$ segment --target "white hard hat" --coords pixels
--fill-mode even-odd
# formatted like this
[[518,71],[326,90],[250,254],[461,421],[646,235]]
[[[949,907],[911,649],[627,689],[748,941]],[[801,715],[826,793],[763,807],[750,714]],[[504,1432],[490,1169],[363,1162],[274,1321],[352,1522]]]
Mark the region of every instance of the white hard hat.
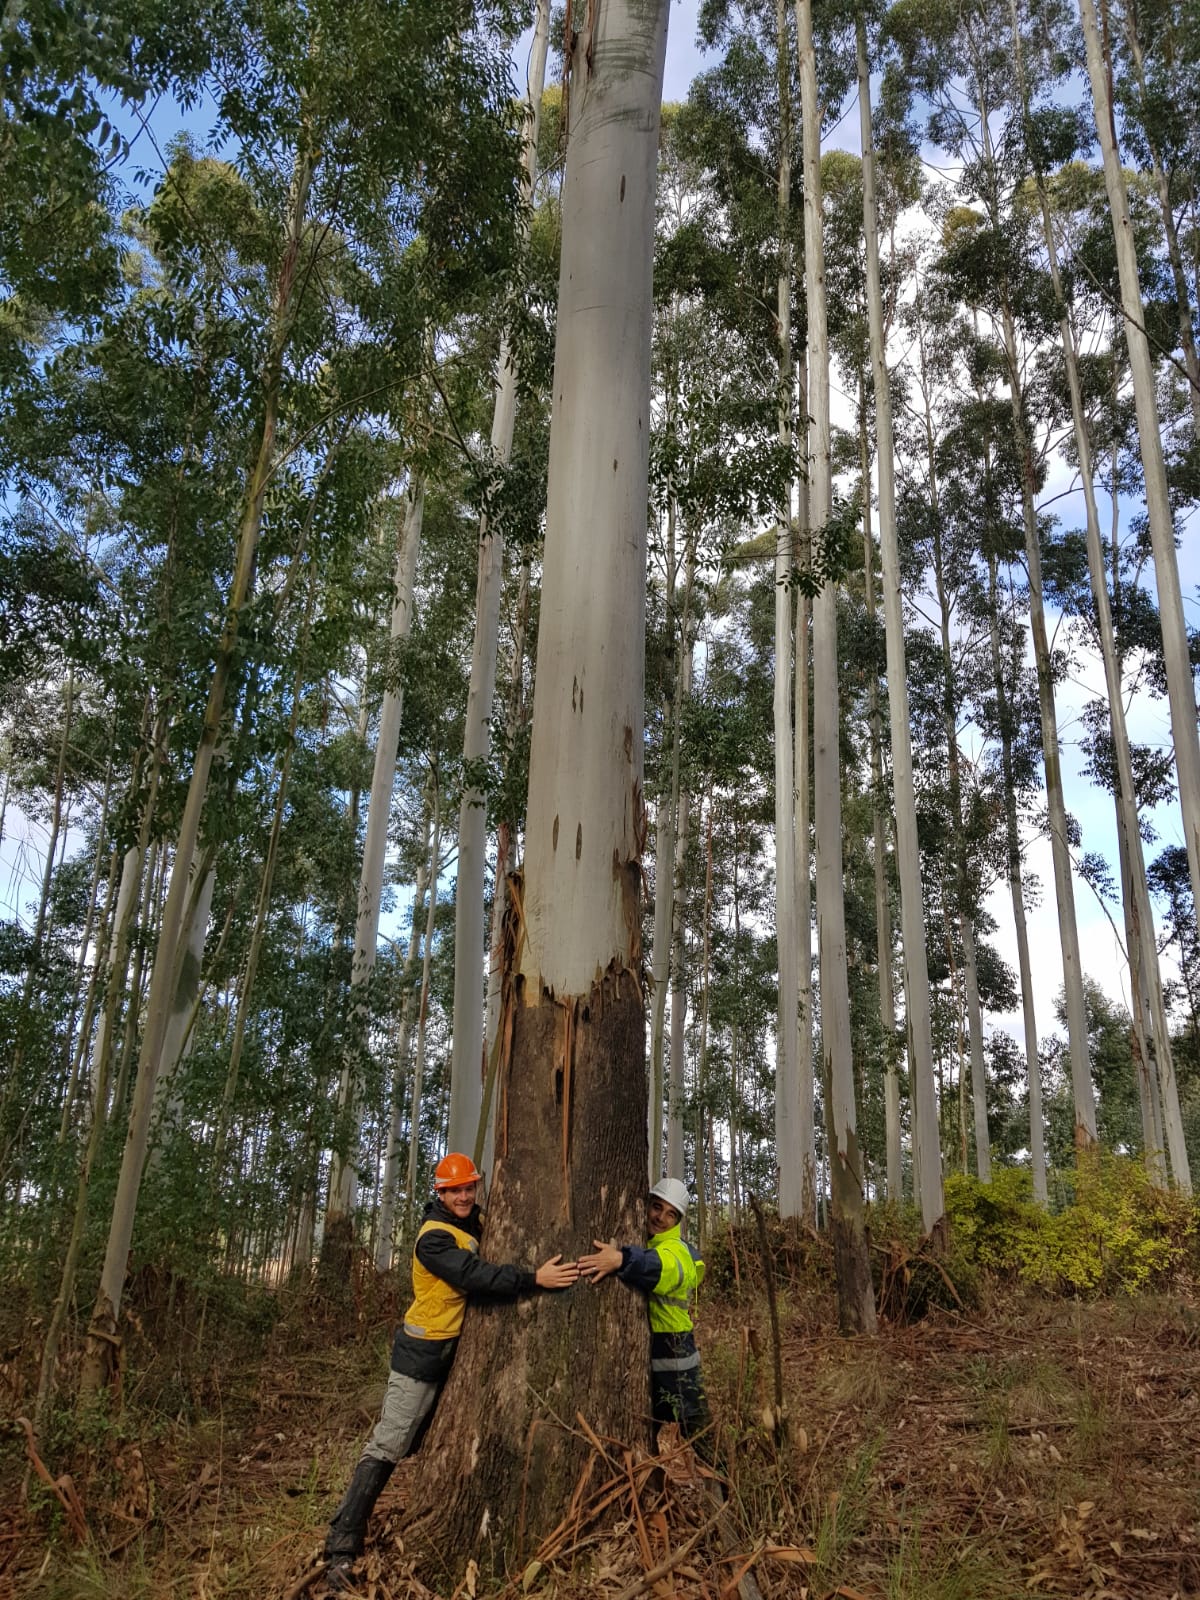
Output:
[[679,1179],[668,1177],[662,1179],[649,1190],[651,1197],[657,1197],[672,1207],[683,1218],[686,1214],[689,1203],[689,1196],[685,1184]]

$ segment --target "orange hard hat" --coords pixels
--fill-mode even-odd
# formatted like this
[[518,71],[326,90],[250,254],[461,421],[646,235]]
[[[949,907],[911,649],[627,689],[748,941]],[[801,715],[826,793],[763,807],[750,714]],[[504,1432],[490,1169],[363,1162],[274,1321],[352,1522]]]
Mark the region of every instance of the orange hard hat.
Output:
[[434,1186],[436,1190],[455,1188],[483,1180],[482,1176],[477,1170],[471,1158],[461,1153],[450,1152],[440,1160],[435,1170],[435,1181]]

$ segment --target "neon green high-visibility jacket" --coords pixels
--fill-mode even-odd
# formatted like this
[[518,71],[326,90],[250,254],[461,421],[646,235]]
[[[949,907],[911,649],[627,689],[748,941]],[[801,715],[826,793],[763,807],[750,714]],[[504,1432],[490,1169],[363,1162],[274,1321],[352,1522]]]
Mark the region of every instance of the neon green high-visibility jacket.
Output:
[[693,1325],[688,1304],[702,1282],[705,1270],[704,1262],[696,1257],[681,1236],[679,1224],[652,1237],[648,1240],[647,1253],[656,1253],[662,1265],[657,1281],[649,1290],[649,1316],[652,1333],[691,1332]]

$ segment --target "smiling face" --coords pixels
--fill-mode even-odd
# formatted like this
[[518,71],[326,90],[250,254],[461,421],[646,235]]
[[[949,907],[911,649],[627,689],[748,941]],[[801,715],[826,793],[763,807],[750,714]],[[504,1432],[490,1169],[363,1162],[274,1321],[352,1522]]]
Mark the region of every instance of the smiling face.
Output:
[[468,1218],[475,1203],[478,1189],[478,1182],[472,1182],[450,1188],[443,1188],[438,1191],[438,1197],[445,1207],[457,1218],[464,1220]]
[[647,1201],[647,1216],[648,1228],[651,1235],[660,1234],[677,1225],[681,1220],[680,1213],[660,1197],[651,1195]]

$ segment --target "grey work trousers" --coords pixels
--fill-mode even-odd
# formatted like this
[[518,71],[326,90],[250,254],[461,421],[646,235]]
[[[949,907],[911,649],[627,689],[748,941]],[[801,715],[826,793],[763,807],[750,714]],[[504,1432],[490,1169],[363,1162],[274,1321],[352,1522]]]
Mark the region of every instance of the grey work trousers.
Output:
[[392,1370],[390,1374],[381,1415],[359,1459],[383,1461],[394,1464],[412,1453],[423,1433],[423,1427],[433,1410],[442,1385],[435,1382],[423,1382]]

